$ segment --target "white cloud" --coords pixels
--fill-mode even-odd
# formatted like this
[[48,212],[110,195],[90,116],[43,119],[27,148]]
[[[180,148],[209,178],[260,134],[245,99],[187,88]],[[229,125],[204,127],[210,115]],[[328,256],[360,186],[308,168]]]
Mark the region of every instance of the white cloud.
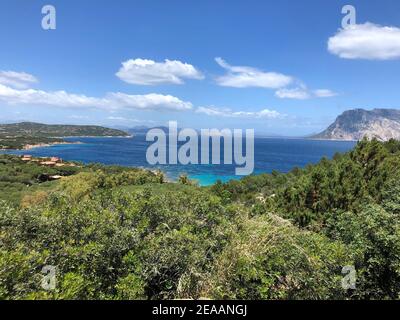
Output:
[[107,95],[107,99],[117,106],[128,108],[141,109],[151,109],[160,110],[165,109],[179,111],[183,111],[192,109],[192,103],[183,101],[176,97],[169,95],[155,94],[155,93],[143,95],[130,95],[117,92],[119,93],[111,93]]
[[281,89],[275,92],[275,94],[278,98],[285,99],[291,99],[304,100],[312,98],[324,98],[333,97],[337,95],[336,93],[328,89],[319,89],[311,91],[304,85],[300,85],[299,87],[289,89],[287,88]]
[[32,75],[24,72],[6,71],[0,71],[0,84],[13,87],[13,88],[22,89],[27,88],[31,85],[36,83],[39,81]]
[[314,96],[321,98],[325,98],[337,96],[337,93],[334,92],[328,89],[318,89],[313,91]]
[[[225,75],[217,78],[216,80],[219,85],[239,88],[252,87],[257,87],[274,89],[278,89],[275,93],[276,97],[281,98],[303,100],[313,98],[323,98],[332,97],[336,95],[333,91],[326,89],[320,89],[312,91],[308,90],[306,86],[299,80],[297,80],[292,77],[277,73],[271,72],[264,72],[251,67],[241,66],[231,66],[221,58],[215,58],[216,61],[220,66],[229,72]],[[294,88],[288,88],[289,84],[297,83],[298,86]]]
[[106,118],[109,120],[113,120],[122,121],[127,121],[132,119],[130,119],[118,116],[111,116]]
[[109,93],[104,97],[100,98],[68,93],[64,91],[54,91],[50,92],[32,89],[20,90],[5,86],[0,84],[0,100],[9,104],[22,105],[41,105],[59,107],[98,108],[107,110],[128,109],[138,109],[183,111],[192,109],[192,104],[170,95],[155,94],[155,93],[143,95],[130,95],[118,92],[116,93]]
[[254,112],[248,111],[234,111],[228,108],[203,107],[196,108],[196,113],[201,113],[205,114],[209,116],[215,116],[235,118],[255,118],[257,119],[262,118],[273,119],[280,118],[284,116],[278,112],[273,110],[266,109],[259,111]]
[[276,91],[275,95],[279,98],[284,99],[284,98],[289,99],[294,99],[303,100],[308,99],[311,97],[310,94],[307,89],[303,88],[296,88],[292,89],[281,89],[277,91]]
[[193,79],[200,80],[204,78],[201,72],[197,70],[194,66],[177,60],[172,61],[167,59],[163,62],[156,62],[151,60],[141,59],[130,60],[123,62],[120,70],[116,73],[117,77],[126,82],[131,84],[146,85],[175,84],[182,84],[184,83],[183,79]]
[[222,86],[239,88],[254,87],[266,88],[275,89],[284,87],[288,85],[293,81],[292,77],[283,74],[272,72],[266,72],[259,70],[255,68],[243,66],[232,66],[227,63],[221,58],[215,58],[216,62],[223,68],[229,72],[225,75],[217,78],[216,81],[218,85]]
[[382,26],[367,22],[368,23],[353,25],[344,29],[340,29],[335,36],[328,39],[328,50],[333,54],[337,55],[342,58],[349,59],[387,60],[400,58],[400,29],[396,27],[392,27]]

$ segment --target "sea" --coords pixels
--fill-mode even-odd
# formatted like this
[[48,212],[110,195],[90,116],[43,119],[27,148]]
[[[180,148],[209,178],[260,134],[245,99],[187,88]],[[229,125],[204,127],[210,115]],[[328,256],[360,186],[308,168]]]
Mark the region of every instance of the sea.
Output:
[[[45,147],[39,147],[28,150],[1,152],[19,155],[28,154],[37,157],[45,157],[56,156],[68,161],[78,161],[86,164],[91,163],[99,163],[109,165],[117,165],[153,169],[159,169],[165,172],[167,178],[173,181],[183,174],[196,181],[202,186],[208,186],[213,184],[218,180],[225,182],[234,179],[239,179],[243,177],[235,175],[236,165],[180,165],[149,165],[146,159],[147,148],[153,143],[146,141],[145,135],[137,135],[129,138],[115,137],[83,137],[65,138],[71,144],[62,144]],[[336,141],[282,138],[260,138],[255,138],[254,150],[255,169],[253,174],[270,173],[274,171],[286,173],[297,167],[302,168],[309,164],[314,164],[320,161],[323,157],[332,158],[334,154],[347,152],[355,146],[356,142],[350,141]]]

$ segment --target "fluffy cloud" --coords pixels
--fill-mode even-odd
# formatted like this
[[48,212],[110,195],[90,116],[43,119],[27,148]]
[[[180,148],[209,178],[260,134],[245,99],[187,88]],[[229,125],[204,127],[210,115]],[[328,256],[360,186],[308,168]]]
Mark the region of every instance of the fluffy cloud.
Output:
[[258,119],[261,118],[274,119],[278,118],[283,117],[279,112],[272,110],[266,109],[259,111],[255,112],[243,111],[234,111],[228,108],[203,107],[196,108],[196,113],[201,113],[210,116],[228,117],[235,118],[254,118]]
[[349,59],[387,60],[400,58],[400,29],[395,27],[387,27],[367,22],[368,23],[353,25],[343,29],[339,29],[336,35],[330,38],[328,42],[328,50],[333,54],[337,55],[342,58]]
[[[251,67],[241,66],[231,66],[221,58],[215,58],[216,62],[222,67],[228,71],[226,75],[217,78],[216,80],[219,85],[223,86],[240,88],[251,87],[257,87],[273,89],[278,89],[275,93],[276,97],[284,99],[294,99],[303,100],[313,98],[323,98],[332,97],[336,95],[333,91],[326,89],[320,89],[312,91],[308,90],[306,86],[302,82],[291,77],[282,74],[271,72],[264,72]],[[291,88],[287,87],[293,83],[297,83],[299,87]]]
[[275,92],[275,94],[278,98],[285,99],[291,99],[304,100],[312,98],[325,98],[332,97],[337,95],[336,93],[328,89],[322,89],[314,90],[312,91],[308,90],[306,86],[303,85],[296,88],[289,89],[287,88],[281,89]]
[[130,84],[147,85],[174,84],[182,84],[184,83],[183,79],[195,79],[200,80],[204,78],[201,72],[197,70],[194,66],[180,61],[172,61],[167,59],[163,62],[156,62],[151,60],[139,59],[132,59],[122,63],[122,66],[116,74],[120,79]]
[[292,77],[278,73],[272,72],[266,72],[259,70],[255,68],[243,66],[232,66],[227,63],[221,58],[215,58],[216,62],[223,68],[227,70],[227,74],[216,79],[217,84],[221,86],[240,88],[255,87],[275,89],[284,87],[288,85],[293,81]]
[[303,100],[308,99],[311,97],[309,92],[306,89],[302,88],[296,88],[292,89],[281,89],[277,91],[276,91],[275,95],[279,98],[284,99],[294,99]]
[[138,109],[184,111],[192,109],[192,104],[181,100],[173,96],[157,94],[137,95],[130,95],[122,93],[109,93],[104,97],[100,98],[83,95],[73,94],[63,91],[57,91],[49,92],[40,90],[30,89],[22,90],[16,89],[0,84],[0,100],[9,104],[24,105],[42,105],[58,107],[98,108],[107,110],[128,109]]
[[146,109],[161,110],[163,109],[179,111],[183,111],[192,109],[192,103],[183,101],[176,97],[169,95],[155,94],[155,93],[143,95],[130,95],[122,93],[109,93],[106,98],[110,103],[122,108]]
[[33,84],[37,83],[39,81],[32,75],[24,72],[6,71],[0,71],[0,84],[7,86],[10,86],[14,88],[20,89],[24,89],[29,87]]
[[334,92],[328,89],[319,89],[314,91],[313,92],[314,96],[321,98],[325,98],[337,96],[337,93]]

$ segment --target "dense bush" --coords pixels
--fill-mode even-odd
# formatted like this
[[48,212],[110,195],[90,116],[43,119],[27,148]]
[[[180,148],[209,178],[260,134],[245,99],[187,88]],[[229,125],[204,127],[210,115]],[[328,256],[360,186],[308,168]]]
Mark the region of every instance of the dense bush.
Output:
[[352,265],[352,257],[348,253],[346,247],[339,242],[332,242],[326,237],[307,231],[299,230],[286,220],[273,215],[266,215],[254,218],[244,218],[239,222],[237,231],[229,244],[215,262],[206,290],[205,295],[220,299],[324,299],[345,298],[347,293],[341,286],[342,270],[343,266]]
[[223,228],[229,214],[220,204],[218,198],[195,190],[180,193],[173,199],[164,194],[154,194],[149,188],[135,193],[105,190],[97,195],[77,201],[72,196],[61,194],[54,194],[45,205],[18,211],[4,204],[0,210],[2,261],[0,280],[2,298],[49,298],[49,293],[42,290],[37,278],[43,265],[57,265],[60,285],[50,298],[172,298],[180,296],[194,297],[198,295],[197,282],[199,275],[208,268],[213,256],[220,251],[226,240]]
[[[350,153],[335,156],[332,160],[324,159],[318,164],[284,174],[275,173],[249,177],[224,184],[220,182],[209,188],[198,187],[183,176],[178,183],[164,183],[163,174],[136,169],[95,165],[87,166],[44,191],[26,186],[20,190],[16,180],[24,181],[39,173],[36,168],[8,162],[8,158],[1,158],[2,182],[7,194],[26,194],[19,206],[5,201],[0,204],[0,299],[171,299],[184,298],[253,299],[399,299],[400,292],[400,143],[395,141],[384,143],[363,140]],[[50,264],[57,268],[57,289],[48,291],[41,287],[42,267]],[[354,266],[357,272],[356,288],[342,288],[344,266]]]

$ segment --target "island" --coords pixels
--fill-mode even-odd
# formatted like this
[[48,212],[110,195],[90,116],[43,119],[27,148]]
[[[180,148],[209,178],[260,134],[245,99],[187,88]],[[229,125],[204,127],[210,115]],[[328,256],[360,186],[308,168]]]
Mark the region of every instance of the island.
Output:
[[312,139],[329,140],[352,140],[356,141],[361,140],[365,137],[370,139],[374,138],[380,141],[387,141],[391,139],[400,140],[400,110],[390,109],[375,109],[371,110],[357,109],[346,111],[339,116],[334,123],[330,125],[327,129],[320,133],[311,137]]
[[126,137],[130,136],[127,132],[115,129],[108,128],[100,126],[88,125],[52,125],[30,122],[20,122],[22,123],[4,124],[0,124],[0,149],[29,149],[40,146],[47,146],[55,144],[63,144],[68,143],[65,139],[65,137]]

